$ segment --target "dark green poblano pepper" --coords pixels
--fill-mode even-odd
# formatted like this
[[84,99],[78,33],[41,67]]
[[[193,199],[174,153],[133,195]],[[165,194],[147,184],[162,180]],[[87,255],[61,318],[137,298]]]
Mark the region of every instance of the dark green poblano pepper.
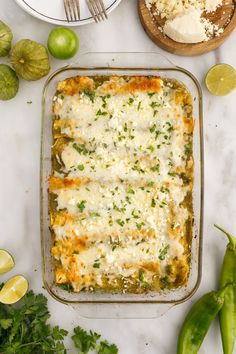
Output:
[[180,333],[178,339],[177,350],[177,354],[197,354],[202,343],[212,322],[222,307],[224,302],[224,295],[227,290],[228,286],[220,291],[213,291],[202,296],[193,306],[187,315],[181,328]]
[[231,284],[235,285],[228,288],[225,294],[225,301],[223,307],[219,313],[220,323],[222,342],[224,354],[232,354],[236,337],[236,238],[220,227],[216,225],[215,226],[227,236],[229,241],[224,258],[220,278],[220,288],[224,288],[226,284]]

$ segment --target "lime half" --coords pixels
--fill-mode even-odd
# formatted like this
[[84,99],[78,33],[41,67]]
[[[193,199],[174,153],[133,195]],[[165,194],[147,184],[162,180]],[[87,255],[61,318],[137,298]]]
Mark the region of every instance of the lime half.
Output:
[[5,273],[11,270],[15,265],[14,259],[13,258],[6,250],[0,249],[0,275]]
[[0,302],[4,304],[11,304],[15,303],[21,299],[24,296],[28,289],[28,281],[21,275],[16,275],[8,280],[4,285],[0,292]]
[[231,66],[227,64],[218,64],[209,69],[205,79],[205,83],[208,89],[213,95],[222,96],[229,94],[232,91],[236,88],[236,70]]

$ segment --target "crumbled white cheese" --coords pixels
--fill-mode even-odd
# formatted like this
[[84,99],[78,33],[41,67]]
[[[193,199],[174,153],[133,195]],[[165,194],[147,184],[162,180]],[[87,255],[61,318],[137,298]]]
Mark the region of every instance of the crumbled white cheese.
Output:
[[147,8],[151,9],[154,8],[156,12],[157,15],[161,15],[162,18],[171,19],[172,19],[183,12],[190,9],[191,8],[193,8],[200,11],[201,13],[206,11],[207,12],[211,12],[216,11],[217,8],[222,4],[222,0],[146,0],[146,4]]
[[193,9],[189,9],[189,10],[179,15],[172,20],[165,21],[164,29],[164,33],[173,40],[177,42],[184,43],[196,43],[201,42],[206,40],[207,38],[204,25],[201,21],[200,14],[197,10]]
[[208,12],[212,12],[216,11],[217,7],[218,7],[222,4],[222,0],[206,0],[205,3],[205,11]]
[[219,36],[223,33],[224,29],[213,23],[208,19],[202,16],[207,13],[215,12],[219,6],[221,6],[223,0],[145,0],[147,8],[155,15],[156,15],[167,21],[163,27],[159,26],[158,29],[169,37],[177,42],[186,43],[196,43],[206,41],[215,36]]

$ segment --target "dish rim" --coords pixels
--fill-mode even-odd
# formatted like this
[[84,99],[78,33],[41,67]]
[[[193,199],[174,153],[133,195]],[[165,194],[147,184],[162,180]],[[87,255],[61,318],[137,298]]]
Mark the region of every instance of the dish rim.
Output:
[[[113,65],[115,66],[80,66],[76,64],[68,65],[58,69],[51,74],[46,81],[43,89],[42,98],[42,120],[41,143],[41,153],[40,176],[40,215],[41,240],[42,268],[42,274],[44,286],[45,288],[52,297],[58,301],[65,304],[140,304],[144,305],[153,304],[179,304],[191,298],[197,290],[200,284],[202,275],[202,255],[203,233],[203,222],[204,216],[203,212],[204,208],[204,153],[203,130],[203,119],[202,96],[201,86],[195,76],[189,71],[181,67],[173,65],[168,59],[169,67],[158,66],[149,68],[150,67],[124,67]],[[70,71],[70,70],[89,71],[115,70],[116,72],[123,71],[155,71],[153,72],[162,71],[173,71],[180,72],[188,76],[192,80],[196,87],[199,98],[198,103],[198,109],[199,115],[197,118],[199,121],[199,130],[200,144],[199,148],[200,154],[200,198],[199,227],[199,231],[198,264],[196,265],[197,271],[197,279],[190,292],[181,298],[172,300],[145,300],[147,301],[139,300],[93,300],[71,300],[65,299],[55,294],[46,280],[45,267],[45,263],[43,227],[43,200],[42,196],[43,192],[43,183],[45,183],[42,178],[43,172],[42,153],[43,155],[43,124],[45,117],[45,106],[47,90],[48,86],[56,76],[63,72]],[[131,53],[124,53],[133,55],[140,54],[148,54],[146,53],[135,52]],[[97,54],[124,54],[122,53],[111,53],[95,53]],[[84,55],[89,55],[94,53],[86,53]],[[159,54],[157,53],[147,53],[150,54]]]

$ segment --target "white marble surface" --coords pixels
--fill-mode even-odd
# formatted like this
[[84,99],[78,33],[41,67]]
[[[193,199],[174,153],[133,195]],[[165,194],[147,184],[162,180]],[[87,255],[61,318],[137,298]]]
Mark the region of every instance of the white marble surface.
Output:
[[[200,287],[194,297],[185,303],[174,307],[160,318],[136,320],[96,320],[81,318],[74,309],[61,304],[49,297],[49,307],[52,314],[52,322],[71,330],[77,323],[86,328],[96,330],[109,340],[118,344],[121,354],[175,354],[177,334],[186,312],[194,301],[204,293],[216,287],[220,267],[225,249],[226,239],[213,228],[214,221],[236,234],[236,104],[236,91],[227,97],[219,98],[211,96],[204,87],[203,79],[208,68],[218,62],[224,62],[234,65],[236,61],[236,30],[220,49],[206,55],[192,58],[175,56],[167,53],[164,54],[175,63],[193,72],[202,85],[204,97],[205,183],[205,205],[203,274]],[[7,102],[0,102],[0,159],[1,163],[0,186],[0,247],[7,249],[15,256],[17,267],[2,280],[17,273],[25,274],[34,290],[46,292],[42,289],[41,270],[39,215],[39,166],[41,111],[41,91],[45,79],[31,83],[21,81],[19,93],[14,100]],[[75,29],[80,39],[80,52],[95,51],[163,51],[154,45],[144,32],[139,21],[135,0],[123,0],[119,7],[109,16],[109,20],[100,24],[93,24]],[[29,38],[45,43],[49,32],[53,26],[31,17],[20,9],[13,0],[0,0],[0,18],[11,26],[14,33],[14,42],[22,38]],[[208,334],[199,354],[218,354],[222,353],[218,324],[216,321]],[[61,66],[63,62],[52,60],[52,71]],[[6,62],[2,57],[0,62]],[[30,105],[26,101],[33,101]],[[77,352],[70,350],[72,354]]]

